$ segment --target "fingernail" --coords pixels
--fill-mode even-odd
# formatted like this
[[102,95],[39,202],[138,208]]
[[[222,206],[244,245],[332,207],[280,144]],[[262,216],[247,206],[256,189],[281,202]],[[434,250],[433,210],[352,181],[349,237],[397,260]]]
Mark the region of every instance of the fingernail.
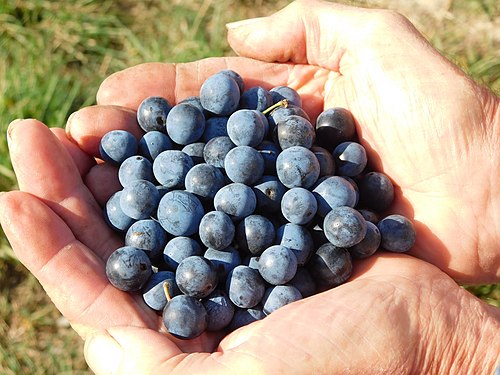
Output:
[[15,125],[16,124],[22,121],[24,119],[16,119],[12,121],[8,126],[6,134],[7,143],[9,150],[11,147],[11,140],[12,142],[11,134]]
[[76,113],[78,112],[73,112],[68,118],[66,125],[66,128],[69,128],[70,127],[71,123],[74,119],[76,117]]
[[97,374],[115,374],[118,372],[123,356],[123,352],[121,347],[116,340],[106,333],[98,333],[100,334],[95,334],[87,339],[85,343],[84,352],[85,358],[90,368]]
[[238,21],[226,24],[226,28],[229,30],[234,29],[254,23],[262,19],[262,17],[258,17],[258,18],[245,19],[245,20]]

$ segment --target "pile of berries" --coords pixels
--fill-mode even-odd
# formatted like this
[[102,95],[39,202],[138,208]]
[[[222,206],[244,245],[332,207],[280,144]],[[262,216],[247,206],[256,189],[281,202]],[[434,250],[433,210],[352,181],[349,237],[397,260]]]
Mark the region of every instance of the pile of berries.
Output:
[[140,141],[127,131],[115,130],[105,134],[100,143],[101,158],[119,168],[119,179],[123,189],[110,196],[104,211],[108,225],[124,236],[124,246],[114,251],[106,262],[106,273],[110,282],[120,290],[142,294],[145,303],[162,315],[167,331],[179,338],[191,339],[206,331],[233,330],[269,315],[280,307],[346,282],[352,273],[352,258],[366,258],[380,249],[399,252],[409,251],[415,241],[415,231],[410,220],[400,215],[386,215],[395,195],[393,185],[385,174],[368,170],[366,150],[356,139],[355,123],[350,112],[342,108],[330,108],[321,113],[314,126],[301,106],[301,98],[294,89],[282,85],[269,90],[256,86],[245,91],[242,76],[231,70],[223,70],[209,77],[203,84],[198,97],[190,97],[173,106],[163,97],[147,97],[138,107],[137,120],[144,133]]

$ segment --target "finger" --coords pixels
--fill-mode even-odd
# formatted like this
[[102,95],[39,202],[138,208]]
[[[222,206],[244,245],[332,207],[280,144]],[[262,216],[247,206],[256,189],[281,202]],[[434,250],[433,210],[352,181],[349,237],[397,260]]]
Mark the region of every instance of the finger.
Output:
[[99,144],[102,137],[108,132],[114,130],[125,130],[131,132],[138,140],[142,137],[143,133],[137,123],[136,116],[136,112],[126,108],[117,106],[92,106],[83,108],[71,115],[66,126],[66,130],[69,139],[76,143],[84,152],[95,157],[100,158]]
[[69,140],[66,133],[64,129],[60,128],[51,128],[51,130],[67,150],[78,169],[80,175],[83,176],[96,164],[95,160],[89,155],[83,151],[74,143]]
[[104,207],[109,198],[116,192],[123,188],[122,187],[118,178],[118,168],[108,163],[101,163],[94,166],[85,177],[85,184],[101,207]]
[[104,259],[114,250],[119,242],[116,236],[104,221],[101,209],[84,184],[78,170],[66,149],[52,132],[43,124],[35,120],[25,120],[9,126],[11,159],[18,181],[20,190],[33,194],[41,199],[57,214],[66,222],[78,240],[91,249]]
[[[113,327],[105,332],[97,332],[89,337],[86,341],[84,350],[85,358],[90,367],[97,375],[104,374],[137,374],[172,373],[178,362],[183,360],[191,352],[190,356],[202,365],[203,361],[209,359],[211,354],[215,349],[219,340],[218,335],[213,333],[205,334],[191,340],[171,339],[171,336],[157,332],[153,330],[128,326],[130,327]],[[187,373],[201,373],[202,367],[194,364]]]
[[[233,58],[211,58],[194,62],[179,64],[167,64],[155,63],[143,64],[123,70],[110,76],[101,84],[97,96],[98,104],[111,104],[123,106],[128,108],[137,109],[141,101],[146,97],[155,95],[165,97],[170,103],[174,104],[187,97],[198,95],[200,86],[207,77],[223,69],[233,69],[238,71],[248,86],[284,84],[287,80],[290,67],[284,65],[268,64],[248,59],[241,60]],[[127,95],[118,95],[119,92],[127,92]]]
[[104,329],[114,325],[130,325],[154,328],[158,326],[157,316],[145,307],[141,300],[131,294],[119,291],[108,282],[105,273],[103,260],[77,240],[65,222],[46,205],[34,196],[23,192],[11,192],[0,195],[0,222],[8,238],[17,257],[37,278],[59,310],[68,318],[80,335],[85,336],[89,329]]
[[[292,62],[302,64],[314,64],[335,71],[339,71],[339,60],[345,50],[339,35],[339,31],[346,35],[352,32],[349,22],[351,7],[319,1],[296,1],[278,12],[270,16],[236,22],[227,25],[228,33],[228,41],[233,50],[239,55],[265,61]],[[362,13],[359,9],[357,14]]]
[[[261,86],[267,89],[281,85],[287,85],[297,90],[303,96],[304,108],[314,119],[321,111],[323,104],[323,91],[328,72],[313,66],[301,65],[265,63],[245,58],[212,58],[194,62],[181,64],[164,64],[156,63],[142,64],[111,75],[101,84],[97,96],[99,105],[116,105],[136,109],[144,98],[155,95],[164,97],[174,104],[187,97],[199,95],[199,90],[203,82],[211,75],[223,69],[233,69],[241,75],[245,82],[245,87]],[[123,95],[124,91],[128,95]]]

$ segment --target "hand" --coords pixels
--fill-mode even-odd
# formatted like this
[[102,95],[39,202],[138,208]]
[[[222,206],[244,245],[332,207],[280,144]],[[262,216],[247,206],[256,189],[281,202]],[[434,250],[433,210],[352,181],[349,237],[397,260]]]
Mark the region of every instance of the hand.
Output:
[[[335,65],[329,68],[308,60],[302,61],[290,51],[280,59],[268,56],[261,59],[280,60],[296,59],[300,64],[269,64],[243,59],[206,60],[195,64],[177,65],[149,64],[130,69],[109,78],[102,86],[98,96],[99,106],[80,110],[70,121],[67,134],[59,130],[49,130],[36,121],[24,121],[10,127],[12,159],[22,192],[8,193],[0,198],[0,216],[2,224],[19,258],[35,274],[59,308],[82,336],[88,337],[87,359],[97,373],[104,372],[105,366],[120,363],[122,371],[136,373],[176,369],[187,372],[245,372],[342,372],[347,363],[354,370],[377,364],[381,371],[395,369],[415,372],[441,365],[444,372],[451,367],[452,355],[460,357],[473,347],[481,355],[463,360],[470,368],[494,362],[494,357],[482,358],[489,349],[479,350],[477,345],[499,345],[487,334],[498,330],[498,312],[471,297],[435,268],[420,261],[403,256],[382,255],[358,264],[353,282],[280,310],[264,320],[231,334],[220,342],[218,351],[212,354],[182,354],[195,351],[213,352],[220,338],[205,335],[194,341],[180,342],[158,332],[160,320],[146,309],[140,300],[111,287],[104,276],[104,260],[120,242],[104,225],[98,204],[116,188],[116,171],[95,162],[98,140],[108,130],[135,126],[135,114],[128,109],[135,109],[142,98],[149,95],[163,95],[173,102],[196,93],[205,76],[226,67],[233,68],[244,76],[248,85],[261,84],[268,86],[290,84],[309,98],[306,108],[314,118],[324,106],[343,105],[354,111],[365,144],[371,145],[385,164],[379,163],[402,189],[396,208],[407,211],[410,204],[414,205],[415,219],[430,229],[421,236],[415,253],[425,258],[436,243],[435,236],[442,244],[436,254],[449,254],[450,258],[438,266],[477,281],[481,270],[491,279],[499,257],[469,265],[459,259],[460,253],[450,246],[457,241],[439,232],[439,221],[418,207],[424,205],[425,189],[421,197],[405,185],[408,176],[391,169],[391,150],[381,141],[389,129],[378,132],[373,120],[365,119],[356,98],[350,106],[348,84],[355,78],[335,73]],[[335,16],[367,17],[371,14],[333,6],[325,13],[322,3],[314,3],[318,12],[308,12],[308,22],[328,14]],[[271,22],[293,22],[296,13],[306,14],[298,2],[277,15]],[[241,54],[255,54],[239,40],[237,28],[230,31],[229,36],[233,47]],[[414,36],[429,55],[429,64],[437,61],[444,64],[419,37]],[[335,22],[329,22],[334,47],[344,36],[334,29]],[[413,128],[412,146],[426,134],[421,128]],[[341,61],[357,51],[345,49],[342,59],[337,56],[337,71],[344,66]],[[492,254],[490,247],[480,247],[476,255]],[[461,338],[442,339],[453,332],[465,332]],[[306,33],[292,45],[305,47]],[[375,13],[376,28],[383,28],[382,17]],[[405,149],[399,149],[402,164],[408,163]],[[404,28],[397,34],[406,39],[413,34]],[[445,203],[459,199],[447,190]],[[454,70],[452,78],[472,83]],[[272,52],[284,47],[267,44],[262,45]],[[391,356],[387,356],[383,341],[391,343]],[[367,325],[380,327],[380,331],[367,332]],[[277,347],[280,351],[280,359],[271,358]],[[345,95],[344,101],[335,97],[337,90]],[[447,186],[448,177],[434,182]],[[462,307],[469,314],[459,320]],[[406,164],[415,175],[417,170],[413,164]],[[429,126],[439,129],[442,124],[431,122]],[[484,92],[484,103],[493,100]],[[386,72],[387,85],[394,79]],[[346,328],[335,325],[341,319]],[[450,354],[442,345],[452,346]],[[393,124],[393,132],[403,130]],[[438,214],[449,217],[449,211]],[[369,48],[360,43],[356,48]],[[363,337],[369,344],[361,345]]]
[[[347,107],[354,115],[363,144],[369,151],[369,160],[376,160],[374,167],[388,174],[398,187],[397,200],[393,209],[414,219],[417,231],[417,242],[411,254],[431,262],[461,282],[494,282],[500,278],[499,223],[500,191],[495,187],[500,179],[500,116],[499,99],[475,83],[433,49],[405,18],[392,12],[355,9],[316,1],[299,1],[272,16],[230,25],[228,39],[232,47],[239,55],[265,61],[291,62],[300,66],[290,76],[289,83],[293,86],[310,88],[313,81],[317,82],[315,96],[324,93],[324,108],[336,106]],[[317,67],[317,72],[305,77],[300,72],[301,63]]]

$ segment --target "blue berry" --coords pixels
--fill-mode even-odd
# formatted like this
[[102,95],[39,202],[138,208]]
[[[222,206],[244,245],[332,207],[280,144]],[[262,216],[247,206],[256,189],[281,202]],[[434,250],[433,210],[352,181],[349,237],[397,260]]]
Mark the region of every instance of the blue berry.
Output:
[[407,218],[401,215],[393,214],[383,218],[383,219],[378,222],[377,226],[380,232],[381,238],[381,247],[386,250],[396,252],[405,252],[411,249],[415,242],[416,238],[416,233],[412,222]]
[[338,107],[332,108],[323,111],[318,117],[316,123],[316,133],[318,145],[330,149],[345,141],[352,140],[356,134],[355,122],[351,112],[344,108]]
[[242,93],[244,92],[244,82],[242,77],[236,72],[230,69],[226,69],[219,71],[220,74],[224,74],[227,75],[233,79],[234,79],[237,84],[241,94]]
[[153,173],[157,181],[164,186],[170,189],[177,189],[184,188],[186,175],[188,172],[194,165],[193,161],[190,156],[183,152],[178,150],[166,150],[159,154],[153,163]]
[[252,185],[258,181],[263,176],[264,170],[264,161],[260,153],[254,148],[247,146],[237,146],[229,151],[225,157],[224,164],[225,171],[228,177],[232,182],[241,183],[248,185]]
[[352,184],[345,179],[339,176],[327,176],[318,180],[312,191],[316,198],[318,205],[317,213],[322,217],[326,216],[331,209],[341,206],[345,206],[354,207],[357,200],[357,194]]
[[222,172],[217,168],[211,165],[205,163],[201,163],[191,168],[186,175],[185,180],[185,185],[186,191],[196,194],[201,200],[213,200],[216,193],[225,185],[225,178]]
[[365,169],[367,162],[367,157],[365,149],[362,145],[356,142],[343,142],[336,146],[333,152],[333,155],[335,162],[337,174],[343,176],[348,176],[353,177],[358,175]]
[[298,107],[302,107],[302,100],[300,96],[297,91],[290,87],[286,86],[278,86],[271,89],[270,92],[274,104],[282,100],[286,99],[290,105],[296,106]]
[[301,266],[305,264],[309,259],[314,251],[314,243],[311,235],[308,229],[303,226],[290,223],[288,223],[279,227],[276,234],[276,238],[275,242],[282,246],[286,247],[292,251],[296,256],[298,265]]
[[374,210],[380,212],[387,210],[391,205],[394,199],[394,188],[392,182],[386,175],[380,172],[369,172],[361,178],[359,182],[360,204],[363,206]]
[[213,138],[207,142],[204,148],[203,152],[203,156],[206,163],[214,166],[220,168],[224,168],[224,160],[228,152],[235,147],[235,145],[228,136],[221,136]]
[[221,250],[217,250],[210,248],[207,249],[204,254],[204,257],[212,262],[216,268],[219,276],[219,280],[221,281],[225,280],[228,274],[236,267],[241,264],[241,260],[240,253],[234,247],[230,246]]
[[200,142],[196,142],[184,146],[181,151],[185,153],[190,156],[192,160],[195,165],[199,164],[204,163],[204,159],[203,155],[205,144],[206,143]]
[[231,183],[220,189],[216,194],[214,198],[214,206],[217,211],[222,211],[229,215],[233,220],[238,221],[253,213],[256,207],[256,198],[252,189],[244,184],[238,183]]
[[265,140],[255,147],[259,152],[264,160],[264,174],[269,175],[276,175],[276,161],[278,156],[281,151],[279,147],[275,143],[270,141]]
[[202,303],[207,313],[208,317],[207,331],[218,331],[223,329],[227,327],[231,322],[233,318],[234,314],[235,308],[226,293],[222,291],[216,290],[204,299]]
[[137,120],[139,125],[145,132],[156,131],[166,132],[166,119],[168,114],[172,107],[172,106],[164,97],[152,96],[154,97],[149,97],[143,100],[140,104],[137,111]]
[[260,303],[265,291],[265,282],[260,275],[258,271],[243,265],[239,265],[232,270],[227,277],[226,286],[228,295],[231,300],[237,307],[244,308],[251,308]]
[[152,161],[163,151],[172,149],[173,147],[172,141],[170,139],[167,134],[159,131],[150,131],[145,133],[138,143],[138,153],[143,156]]
[[117,288],[124,291],[138,291],[148,280],[152,273],[151,263],[147,255],[142,250],[129,246],[125,246],[115,250],[109,257],[106,263],[106,275],[111,284]]
[[360,259],[368,257],[374,254],[378,249],[381,242],[381,235],[379,230],[377,226],[372,222],[366,221],[367,229],[366,234],[362,241],[361,241],[348,249],[350,253],[353,258]]
[[148,218],[154,214],[158,205],[159,199],[159,193],[155,185],[148,181],[144,180],[136,180],[129,183],[122,191],[120,198],[120,206],[123,212],[128,216],[138,220]]
[[110,227],[116,231],[121,232],[126,232],[128,229],[135,221],[134,219],[124,213],[120,205],[120,198],[123,191],[118,191],[111,196],[106,203],[104,210],[104,217],[106,222]]
[[253,187],[257,202],[257,211],[266,214],[270,214],[280,212],[281,206],[281,201],[287,189],[276,176],[268,175],[264,175]]
[[215,249],[216,250],[221,250],[227,248],[232,243],[235,232],[235,227],[230,217],[225,213],[221,211],[211,211],[204,215],[199,225],[199,236],[201,241],[206,247]]
[[355,245],[361,241],[365,237],[367,229],[366,221],[358,211],[350,207],[344,206],[334,208],[324,217],[323,229],[328,240],[335,246],[347,248]]
[[310,229],[310,231],[313,241],[315,249],[319,248],[322,245],[329,242],[322,228],[322,223],[318,223],[320,224],[316,225]]
[[100,154],[102,159],[106,162],[108,162],[114,165],[119,165],[126,159],[136,154],[138,147],[138,143],[134,135],[129,132],[122,130],[112,130],[103,136],[100,142]]
[[165,286],[168,290],[169,297],[173,297],[181,293],[175,281],[175,274],[170,271],[159,271],[158,273],[153,273],[141,290],[144,302],[151,308],[156,311],[162,311],[167,303],[167,297],[165,291]]
[[234,112],[238,108],[240,97],[240,89],[237,82],[230,75],[222,73],[216,73],[205,80],[200,89],[200,100],[203,108],[212,113],[219,116],[227,116]]
[[273,100],[271,95],[269,91],[259,86],[255,86],[242,93],[239,104],[239,108],[246,109],[256,110],[261,112],[267,109],[273,104]]
[[355,180],[352,178],[348,176],[339,176],[341,177],[350,183],[353,188],[354,188],[355,194],[355,202],[353,207],[355,207],[358,205],[359,201],[359,188]]
[[262,215],[249,215],[242,220],[238,225],[236,232],[236,242],[240,250],[254,255],[258,255],[273,244],[275,236],[275,228],[271,221]]
[[163,311],[163,323],[168,332],[174,336],[181,339],[192,339],[198,337],[206,330],[208,322],[208,315],[202,303],[196,298],[185,295],[179,295],[174,297],[168,302]]
[[267,289],[266,290],[262,300],[263,307],[263,311],[267,316],[282,307],[291,303],[299,300],[303,298],[301,294],[298,289],[293,286],[289,285],[275,285],[277,286],[272,286]]
[[183,294],[198,298],[204,298],[214,291],[218,282],[217,270],[211,261],[201,256],[191,256],[182,260],[179,264],[176,270],[175,275],[177,285]]
[[315,154],[315,155],[320,165],[320,171],[319,178],[326,176],[331,176],[335,174],[335,163],[332,155],[329,151],[322,147],[318,146],[314,146],[309,149]]
[[168,269],[175,271],[181,261],[190,256],[200,255],[204,254],[199,243],[195,240],[189,237],[183,236],[178,236],[171,239],[166,245],[163,251],[163,257],[164,263]]
[[377,224],[379,220],[377,213],[370,209],[358,209],[358,210],[362,215],[365,219],[367,221],[369,221],[375,224]]
[[315,139],[315,131],[313,125],[306,119],[300,116],[295,115],[291,115],[277,123],[277,134],[279,145],[283,150],[293,146],[301,146],[310,149],[314,143]]
[[342,284],[348,280],[352,272],[352,259],[347,249],[337,247],[330,243],[327,243],[318,248],[318,249],[309,262],[307,266],[316,283],[322,286],[331,288]]
[[150,219],[144,219],[136,222],[129,228],[125,236],[125,245],[138,248],[144,251],[153,262],[160,257],[167,242],[167,234],[165,231],[157,221]]
[[190,104],[176,104],[170,111],[167,117],[166,128],[169,136],[176,144],[185,145],[198,141],[203,134],[205,127],[205,118],[202,112],[196,107]]
[[180,104],[189,104],[196,107],[197,108],[202,112],[206,119],[207,118],[210,116],[210,113],[204,109],[201,103],[200,97],[198,96],[192,96],[184,99],[177,103]]
[[151,182],[155,182],[153,174],[152,165],[150,161],[144,157],[136,155],[137,156],[132,156],[123,161],[119,168],[118,173],[118,177],[121,185],[125,187],[132,182],[136,180],[146,180]]
[[308,223],[315,217],[317,210],[317,201],[313,193],[306,189],[298,187],[289,190],[284,194],[281,203],[281,211],[283,215],[290,223],[303,225]]
[[304,299],[305,298],[315,294],[317,290],[316,283],[310,272],[307,268],[303,267],[299,267],[294,277],[287,284],[293,286],[298,290]]
[[157,216],[160,223],[167,232],[175,236],[190,236],[197,232],[199,224],[204,214],[204,209],[199,199],[193,194],[186,191],[175,190],[167,193],[164,196],[159,202]]
[[211,117],[206,120],[204,133],[203,134],[201,140],[206,143],[213,138],[221,136],[228,136],[227,125],[229,117]]
[[249,256],[244,259],[242,264],[254,269],[258,271],[258,264],[259,256]]
[[165,194],[169,191],[171,190],[162,185],[157,185],[156,188],[158,190],[160,199],[161,200]]
[[255,110],[241,109],[231,114],[227,122],[227,134],[235,145],[240,146],[248,146],[255,147],[263,141],[267,131],[268,126],[266,117],[262,113]]
[[266,315],[263,313],[261,304],[254,307],[246,309],[236,308],[233,318],[228,328],[231,331],[233,331],[256,321],[264,319]]
[[297,268],[297,259],[293,251],[284,246],[278,245],[273,245],[265,250],[260,256],[258,262],[259,266],[258,269],[260,274],[264,280],[273,285],[279,285],[284,284],[291,280],[295,275]]
[[288,188],[299,187],[309,188],[314,185],[319,176],[320,168],[318,160],[310,150],[301,146],[293,146],[284,150],[279,154],[276,162],[277,174],[280,181]]
[[284,120],[289,116],[296,115],[304,118],[310,122],[310,119],[306,112],[301,108],[297,106],[291,105],[286,106],[288,107],[278,107],[271,112],[268,117],[269,127],[269,131],[268,136],[272,136],[276,127],[278,123]]

